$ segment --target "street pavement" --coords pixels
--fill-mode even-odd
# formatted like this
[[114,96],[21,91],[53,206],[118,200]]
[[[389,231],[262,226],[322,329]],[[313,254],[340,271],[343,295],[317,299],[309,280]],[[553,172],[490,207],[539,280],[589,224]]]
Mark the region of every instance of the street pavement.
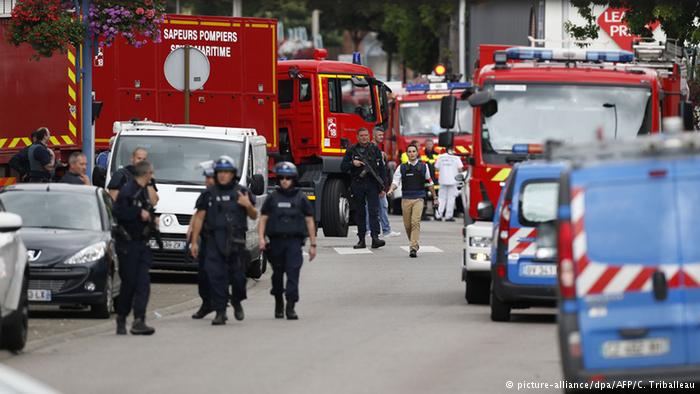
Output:
[[[245,321],[236,322],[229,309],[230,323],[222,327],[210,326],[211,316],[200,322],[189,318],[198,305],[195,283],[155,284],[164,290],[154,293],[148,318],[157,330],[153,337],[115,336],[113,322],[102,321],[31,339],[27,350],[20,355],[0,354],[1,361],[65,393],[239,393],[497,393],[517,391],[506,387],[509,382],[556,382],[561,380],[554,309],[517,310],[511,323],[491,323],[488,306],[468,306],[464,299],[464,284],[460,280],[461,252],[461,223],[423,222],[422,248],[417,259],[408,259],[407,244],[400,217],[391,216],[392,223],[402,236],[387,239],[387,246],[378,250],[352,251],[356,238],[319,238],[319,257],[302,268],[299,321],[278,320],[273,317],[274,300],[269,294],[269,274],[249,287]],[[41,324],[51,325],[43,320],[64,321],[53,316],[41,316]],[[166,306],[159,297],[170,299]]]

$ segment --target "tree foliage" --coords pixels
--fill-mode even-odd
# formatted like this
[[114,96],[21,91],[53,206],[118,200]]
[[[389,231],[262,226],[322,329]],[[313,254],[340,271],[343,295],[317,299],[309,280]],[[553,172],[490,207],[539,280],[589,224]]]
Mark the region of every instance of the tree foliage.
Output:
[[649,37],[653,34],[646,26],[651,22],[660,22],[668,38],[678,39],[680,43],[687,43],[694,46],[700,43],[700,27],[697,22],[700,17],[700,1],[696,0],[641,0],[637,1],[617,0],[571,0],[572,5],[578,8],[578,12],[586,21],[586,25],[579,26],[569,23],[566,27],[570,34],[577,39],[594,39],[598,37],[598,29],[591,7],[596,5],[617,8],[627,8],[628,10],[625,14],[625,19],[633,33],[645,37]]

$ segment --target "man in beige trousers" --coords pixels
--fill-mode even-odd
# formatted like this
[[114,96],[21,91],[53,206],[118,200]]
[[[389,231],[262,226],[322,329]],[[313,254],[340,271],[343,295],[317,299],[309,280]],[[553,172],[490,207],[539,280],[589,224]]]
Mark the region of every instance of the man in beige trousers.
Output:
[[[400,185],[402,190],[402,212],[405,229],[410,242],[410,248],[409,257],[416,258],[419,247],[421,215],[423,210],[425,194],[425,189],[427,184],[433,196],[436,196],[431,176],[427,165],[418,159],[418,149],[416,145],[409,145],[407,149],[408,162],[400,165],[396,170],[394,174],[392,183],[388,193],[392,194]],[[437,198],[434,198],[434,205],[438,204]]]

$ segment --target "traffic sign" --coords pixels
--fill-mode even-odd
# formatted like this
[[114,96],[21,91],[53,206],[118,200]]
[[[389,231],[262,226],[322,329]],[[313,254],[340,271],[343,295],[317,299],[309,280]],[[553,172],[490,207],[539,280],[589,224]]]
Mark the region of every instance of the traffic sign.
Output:
[[[167,57],[164,64],[164,70],[165,76],[169,84],[175,89],[179,91],[186,91],[185,81],[189,79],[189,90],[198,90],[202,88],[209,78],[210,70],[210,64],[206,55],[201,51],[194,47],[183,47],[173,50]],[[186,71],[186,51],[189,50],[189,78],[185,77]]]

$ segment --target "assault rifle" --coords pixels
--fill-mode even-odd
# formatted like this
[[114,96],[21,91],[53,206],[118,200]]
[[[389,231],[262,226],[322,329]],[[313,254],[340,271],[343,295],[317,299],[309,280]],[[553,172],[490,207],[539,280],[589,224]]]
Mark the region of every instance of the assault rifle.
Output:
[[[163,250],[163,243],[160,231],[156,222],[156,213],[155,208],[146,197],[142,201],[142,208],[149,212],[149,220],[147,224],[144,228],[143,233],[144,239],[149,240],[154,237],[159,250]],[[142,189],[146,191],[146,188]]]
[[366,156],[361,154],[358,151],[356,154],[356,160],[362,161],[363,165],[363,169],[359,176],[361,178],[365,178],[369,172],[372,177],[378,184],[380,190],[384,189],[385,183],[382,177],[379,176],[375,170],[370,164],[369,160]]

